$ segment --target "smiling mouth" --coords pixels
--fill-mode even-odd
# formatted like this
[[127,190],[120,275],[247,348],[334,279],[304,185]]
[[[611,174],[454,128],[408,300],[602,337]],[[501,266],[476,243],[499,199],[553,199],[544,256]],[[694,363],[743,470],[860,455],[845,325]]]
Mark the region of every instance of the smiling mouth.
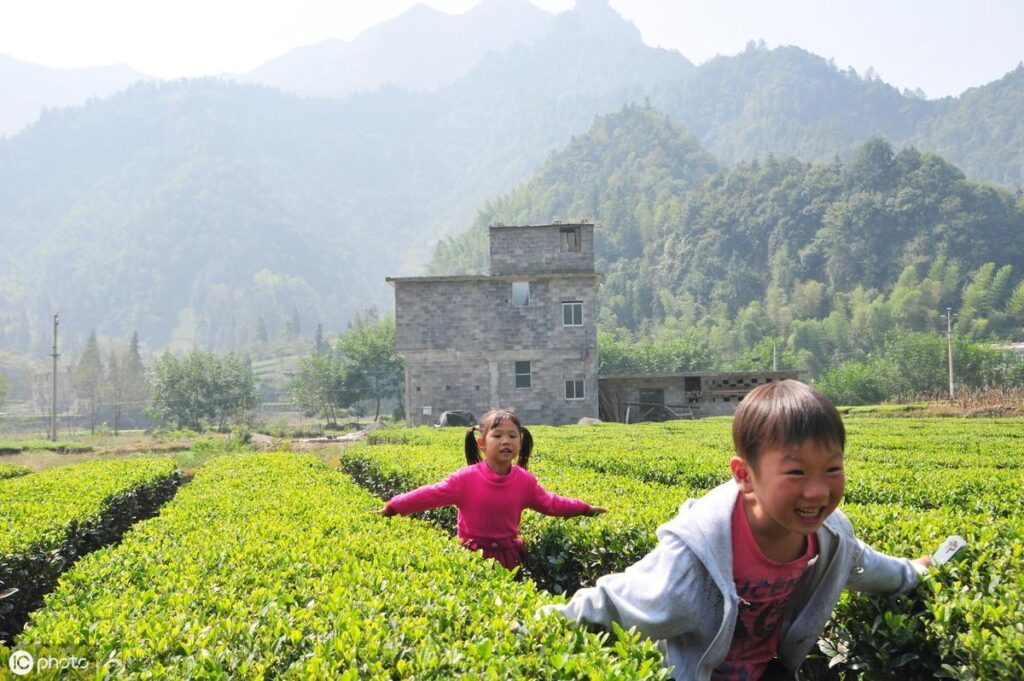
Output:
[[795,512],[798,518],[805,521],[815,521],[820,519],[824,510],[824,507],[818,507],[813,509],[795,509]]

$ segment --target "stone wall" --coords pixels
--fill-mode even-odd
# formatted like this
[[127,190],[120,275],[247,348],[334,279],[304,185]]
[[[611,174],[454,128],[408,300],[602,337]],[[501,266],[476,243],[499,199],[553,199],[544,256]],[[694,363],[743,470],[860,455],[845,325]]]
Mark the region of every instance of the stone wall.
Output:
[[[593,224],[567,224],[561,225],[518,226],[490,226],[490,271],[492,275],[536,273],[594,272]],[[568,250],[562,230],[576,230],[579,235],[579,251]]]
[[[422,425],[434,423],[442,411],[460,409],[471,411],[478,417],[490,409],[499,407],[515,409],[526,424],[545,424],[560,425],[576,423],[581,417],[597,417],[597,387],[594,372],[596,358],[581,360],[578,353],[553,350],[513,351],[490,352],[429,350],[405,353],[407,390],[406,397],[407,424]],[[531,387],[515,388],[515,365],[517,361],[530,361]],[[585,400],[565,400],[565,380],[583,380],[585,384]]]

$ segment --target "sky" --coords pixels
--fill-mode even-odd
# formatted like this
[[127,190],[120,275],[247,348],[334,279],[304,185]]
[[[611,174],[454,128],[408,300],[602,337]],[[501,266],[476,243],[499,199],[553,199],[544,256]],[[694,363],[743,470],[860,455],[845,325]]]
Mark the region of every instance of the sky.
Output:
[[[609,0],[610,5],[639,28],[646,44],[677,50],[699,65],[717,55],[735,55],[752,39],[763,39],[769,46],[796,45],[864,74],[870,66],[885,81],[900,88],[921,89],[930,98],[959,94],[966,88],[996,80],[1024,60],[1024,41],[1020,37],[1024,19],[1024,0]],[[351,40],[367,27],[395,17],[416,3],[412,0],[91,0],[0,0],[0,54],[33,63],[64,68],[124,64],[155,77],[171,78],[246,72],[292,49],[331,38]],[[452,15],[464,12],[480,0],[428,0],[424,3]],[[553,14],[571,8],[575,0],[529,0]]]

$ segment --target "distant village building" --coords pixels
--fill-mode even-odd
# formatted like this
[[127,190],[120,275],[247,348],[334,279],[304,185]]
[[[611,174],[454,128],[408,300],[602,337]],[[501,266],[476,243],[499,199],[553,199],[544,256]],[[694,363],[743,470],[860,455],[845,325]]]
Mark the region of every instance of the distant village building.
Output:
[[490,275],[386,278],[395,290],[396,352],[405,361],[405,408],[407,425],[433,424],[444,411],[467,410],[478,416],[494,407],[512,408],[529,424],[569,425],[584,417],[630,422],[731,414],[744,395],[759,384],[798,376],[796,372],[693,372],[651,375],[610,376],[598,378],[596,299],[602,277],[594,268],[594,225],[589,223],[507,226],[490,226]]
[[468,410],[479,416],[492,407],[514,408],[527,424],[574,424],[582,417],[598,417],[597,394],[596,295],[603,277],[594,270],[593,227],[592,223],[510,226],[490,226],[490,275],[470,276],[387,278],[395,290],[396,350],[405,362],[406,396],[406,424],[432,424],[446,410]]
[[602,376],[599,380],[600,415],[603,420],[631,423],[642,421],[659,421],[680,418],[698,418],[703,416],[732,415],[745,395],[757,385],[785,379],[797,379],[798,371],[695,372]]

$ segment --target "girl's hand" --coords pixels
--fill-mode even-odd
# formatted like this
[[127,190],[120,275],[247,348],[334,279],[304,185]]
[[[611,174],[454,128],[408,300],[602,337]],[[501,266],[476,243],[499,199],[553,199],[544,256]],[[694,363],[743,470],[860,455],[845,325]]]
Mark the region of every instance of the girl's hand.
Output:
[[591,505],[585,515],[590,516],[594,516],[605,513],[609,510],[605,507],[595,506]]
[[396,515],[395,511],[387,506],[380,509],[371,511],[371,513],[375,514],[379,514],[388,517]]

